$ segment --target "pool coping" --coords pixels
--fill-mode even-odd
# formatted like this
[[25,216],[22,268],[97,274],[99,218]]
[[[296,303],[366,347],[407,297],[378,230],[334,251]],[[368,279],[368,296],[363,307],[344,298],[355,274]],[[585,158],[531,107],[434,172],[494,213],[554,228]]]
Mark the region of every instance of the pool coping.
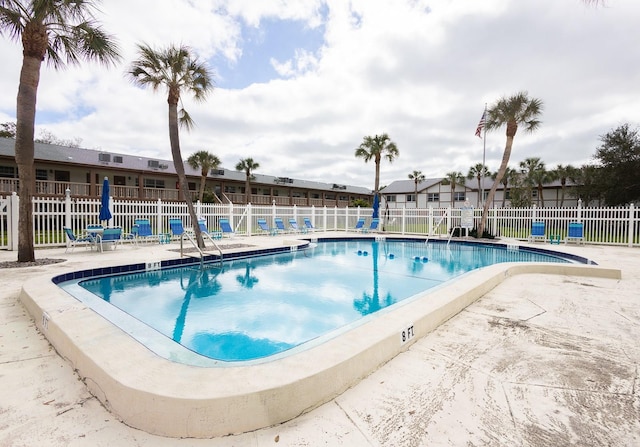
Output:
[[[250,431],[284,422],[310,410],[334,398],[394,357],[409,348],[412,344],[488,292],[509,276],[534,273],[621,278],[621,270],[581,264],[533,263],[495,264],[466,274],[464,280],[445,285],[386,314],[383,318],[373,319],[321,345],[275,361],[255,365],[212,368],[184,365],[159,357],[50,281],[29,282],[23,286],[20,298],[34,318],[37,326],[61,355],[69,361],[90,390],[114,415],[127,424],[151,433],[164,436],[206,438]],[[403,343],[402,334],[413,327],[413,336]]]

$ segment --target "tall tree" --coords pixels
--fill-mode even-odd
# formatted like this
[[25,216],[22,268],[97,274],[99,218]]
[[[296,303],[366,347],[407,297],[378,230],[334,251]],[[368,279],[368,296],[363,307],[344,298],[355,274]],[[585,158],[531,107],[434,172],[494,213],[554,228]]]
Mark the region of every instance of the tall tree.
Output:
[[393,162],[399,155],[399,151],[395,143],[391,141],[389,136],[385,132],[381,135],[369,136],[365,136],[363,141],[355,151],[355,156],[358,158],[363,158],[366,163],[373,159],[375,164],[375,173],[374,192],[375,194],[379,193],[380,168],[380,164],[382,157],[386,158],[389,162]]
[[96,22],[93,14],[96,2],[89,0],[0,0],[0,32],[5,31],[11,39],[22,43],[23,55],[17,98],[15,144],[15,157],[19,175],[19,227],[18,262],[31,262],[35,260],[33,240],[32,199],[35,182],[34,155],[34,132],[37,96],[42,62],[46,60],[56,69],[60,69],[67,65],[79,64],[81,59],[94,60],[107,65],[118,61],[120,57],[116,43]]
[[454,197],[456,186],[465,183],[465,177],[461,172],[457,171],[451,171],[446,174],[443,184],[450,184],[450,195],[451,205],[453,206],[455,201]]
[[541,113],[543,105],[541,100],[529,97],[527,92],[519,92],[513,96],[501,98],[487,110],[488,117],[485,124],[486,131],[491,131],[506,125],[506,143],[501,163],[495,179],[484,205],[481,221],[478,230],[478,234],[482,235],[485,229],[489,206],[493,201],[497,188],[501,181],[506,171],[511,153],[514,139],[519,126],[523,126],[525,132],[532,132],[539,128],[540,124],[539,117]]
[[481,196],[483,192],[481,183],[483,179],[491,176],[489,169],[483,163],[478,163],[473,166],[471,166],[466,177],[470,180],[476,178],[478,185],[478,194],[477,205],[479,208],[481,201]]
[[204,194],[207,177],[211,169],[217,169],[221,162],[217,156],[207,151],[203,150],[195,153],[188,157],[187,162],[191,167],[193,169],[201,169],[201,180],[199,194],[199,201],[202,202]]
[[251,181],[253,178],[252,172],[260,167],[259,163],[255,162],[252,158],[246,158],[239,161],[236,166],[236,171],[245,171],[245,203],[248,204],[250,203],[251,191]]
[[422,172],[418,170],[414,170],[412,173],[408,174],[408,178],[414,181],[414,198],[416,205],[416,209],[418,206],[418,185],[419,183],[424,181],[425,180],[425,176]]
[[571,165],[566,165],[558,164],[554,170],[554,174],[555,178],[559,180],[561,185],[561,192],[560,207],[564,207],[564,203],[566,188],[567,181],[576,175],[576,169]]
[[16,123],[12,122],[7,122],[0,124],[0,137],[11,138],[15,138],[16,132]]
[[532,191],[535,186],[537,193],[536,205],[544,207],[543,186],[549,179],[549,174],[544,164],[539,157],[530,157],[520,162],[519,165],[524,176],[525,183],[529,188]]
[[173,161],[179,181],[179,186],[188,209],[198,246],[203,249],[204,244],[186,179],[184,164],[181,154],[179,134],[179,125],[188,130],[193,127],[194,122],[183,106],[178,111],[178,104],[182,104],[181,97],[182,92],[189,93],[197,101],[204,101],[208,93],[213,89],[212,74],[207,66],[196,57],[188,47],[171,45],[157,51],[145,44],[139,44],[138,49],[138,59],[131,64],[128,74],[134,84],[143,87],[151,87],[154,92],[163,87],[167,92],[169,137]]
[[601,144],[597,149],[594,158],[600,162],[600,170],[599,181],[606,204],[610,206],[624,205],[640,200],[640,178],[638,174],[640,170],[640,135],[638,129],[631,129],[628,122],[600,137]]

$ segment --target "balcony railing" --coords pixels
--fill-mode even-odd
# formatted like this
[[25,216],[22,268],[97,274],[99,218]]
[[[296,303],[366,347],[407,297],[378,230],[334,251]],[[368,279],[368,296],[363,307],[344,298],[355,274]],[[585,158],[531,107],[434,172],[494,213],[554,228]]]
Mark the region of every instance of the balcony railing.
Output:
[[[102,191],[102,183],[93,185],[84,183],[36,180],[35,194],[44,197],[63,197],[68,188],[72,197],[99,198]],[[176,189],[115,185],[110,184],[110,195],[115,199],[138,200],[159,200],[176,201],[180,200],[180,192]],[[345,207],[350,205],[348,201],[329,199],[264,195],[252,194],[249,201],[254,205],[270,205],[274,204],[284,206],[312,206]],[[18,179],[0,178],[0,194],[7,195],[18,190]],[[235,204],[245,204],[245,195],[241,193],[225,193],[222,200],[229,200]],[[192,200],[198,200],[198,191],[191,191]],[[92,185],[95,193],[91,195]]]

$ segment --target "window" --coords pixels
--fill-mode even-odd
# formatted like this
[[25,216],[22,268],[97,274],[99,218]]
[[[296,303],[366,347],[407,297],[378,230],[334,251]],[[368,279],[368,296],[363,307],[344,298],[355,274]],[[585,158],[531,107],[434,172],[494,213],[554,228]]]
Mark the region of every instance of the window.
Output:
[[46,169],[36,169],[35,173],[36,179],[37,180],[48,180],[48,173]]
[[99,161],[104,162],[110,162],[111,160],[111,155],[109,154],[108,154],[103,153],[99,154]]
[[413,194],[407,194],[406,197],[406,202],[415,202],[416,200],[415,201],[416,196]]
[[[507,199],[511,199],[511,191],[509,188],[506,192],[505,198]],[[486,196],[485,199],[486,201]]]
[[225,185],[224,189],[224,193],[236,193],[236,187],[234,186],[229,186]]
[[148,160],[148,167],[151,168],[159,168],[159,162],[155,160]]
[[533,198],[537,198],[538,196],[538,190],[536,189],[532,189],[531,192],[531,197]]
[[454,195],[454,200],[457,201],[465,201],[466,199],[466,197],[465,192],[455,192]]
[[114,156],[113,158],[113,162],[116,163],[123,163],[123,157],[121,156]]
[[125,186],[126,184],[126,177],[124,176],[120,176],[114,175],[114,177],[113,184],[119,186]]
[[428,193],[427,196],[427,202],[439,202],[440,200],[439,193]]
[[165,187],[165,182],[164,180],[148,178],[144,178],[143,181],[143,186],[146,188],[157,188],[164,189]]
[[196,183],[194,182],[188,182],[188,189],[191,191],[195,191],[196,189]]
[[396,196],[394,195],[387,195],[386,197],[386,201],[389,202],[396,202]]
[[0,178],[14,178],[16,169],[14,167],[6,166],[0,166]]
[[55,177],[55,181],[65,182],[69,182],[70,180],[70,171],[61,171],[56,170],[54,173]]

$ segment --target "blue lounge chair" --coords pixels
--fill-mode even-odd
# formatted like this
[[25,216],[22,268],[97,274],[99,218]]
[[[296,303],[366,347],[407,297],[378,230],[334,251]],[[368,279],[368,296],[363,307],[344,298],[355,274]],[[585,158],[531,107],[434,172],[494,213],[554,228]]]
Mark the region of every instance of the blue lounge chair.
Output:
[[216,239],[222,239],[222,232],[220,231],[209,231],[206,225],[206,220],[204,219],[198,219],[198,222],[200,230],[204,237],[211,239],[212,241]]
[[137,227],[137,239],[143,241],[147,241],[158,240],[158,236],[153,233],[149,219],[136,219],[135,224]]
[[294,218],[290,218],[288,221],[289,223],[289,227],[291,232],[296,233],[304,233],[308,232],[306,227],[300,228],[297,223],[297,222]]
[[275,227],[276,225],[275,231],[276,233],[283,232],[283,233],[286,232],[286,229],[283,222],[282,218],[277,217],[274,219]]
[[569,241],[576,241],[579,245],[581,242],[584,246],[585,241],[584,236],[584,228],[583,223],[577,222],[570,222],[568,230],[568,235],[565,239],[565,245]]
[[365,220],[364,218],[360,218],[356,223],[355,227],[354,228],[355,231],[363,231],[365,222]]
[[530,243],[531,242],[535,242],[537,240],[541,240],[542,242],[546,242],[545,229],[545,222],[532,222],[532,228],[531,233],[528,239]]
[[176,218],[172,218],[170,219],[169,220],[169,224],[170,230],[172,235],[177,236],[182,236],[185,232],[183,224],[181,219]]
[[312,223],[310,219],[311,218],[305,217],[304,216],[303,221],[307,230],[312,232],[315,231],[315,228]]
[[102,233],[98,235],[98,240],[100,247],[100,251],[103,252],[105,245],[111,245],[112,250],[115,250],[122,237],[122,228],[116,227],[110,228],[105,228]]
[[378,230],[379,222],[379,218],[373,218],[370,223],[370,225],[367,231],[376,231]]
[[262,233],[271,235],[275,235],[277,231],[274,229],[270,228],[265,219],[259,219],[258,218],[257,223]]
[[70,227],[64,227],[65,234],[67,238],[67,245],[65,253],[71,248],[72,252],[76,245],[84,245],[90,249],[94,246],[96,246],[97,236],[93,234],[87,233],[80,235],[75,235]]
[[230,224],[228,219],[222,217],[219,221],[220,228],[222,232],[222,234],[223,238],[226,233],[229,237],[234,237],[235,233]]

